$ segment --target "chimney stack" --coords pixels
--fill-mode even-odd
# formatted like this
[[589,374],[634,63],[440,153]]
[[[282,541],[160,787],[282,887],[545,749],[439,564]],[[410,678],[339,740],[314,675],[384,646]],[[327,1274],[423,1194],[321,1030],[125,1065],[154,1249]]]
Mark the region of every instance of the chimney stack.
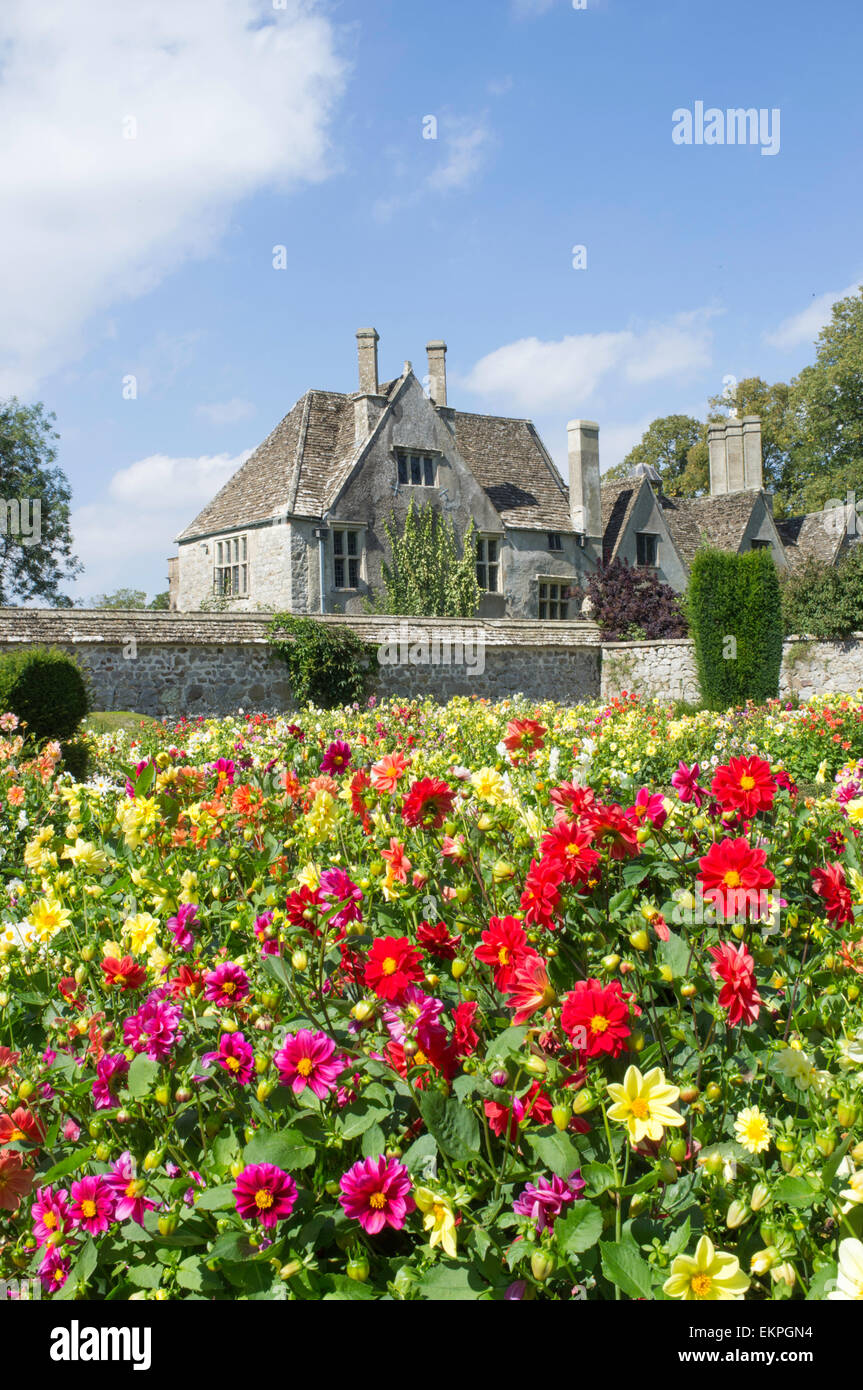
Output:
[[756,415],[747,415],[743,419],[744,484],[746,489],[763,490],[762,428],[760,417]]
[[446,358],[447,346],[445,342],[440,340],[434,340],[427,343],[427,352],[429,387],[429,395],[433,405],[446,407],[447,403],[446,368]]
[[733,417],[724,421],[711,423],[708,428],[708,441],[711,497],[746,490],[762,490],[763,484],[761,418],[750,414],[741,420]]
[[592,537],[602,536],[599,449],[599,426],[596,422],[585,420],[573,420],[568,425],[568,450],[570,509],[573,528]]
[[379,336],[375,328],[365,328],[357,331],[356,335],[358,347],[359,381],[359,389],[361,393],[374,395],[378,394],[378,346]]

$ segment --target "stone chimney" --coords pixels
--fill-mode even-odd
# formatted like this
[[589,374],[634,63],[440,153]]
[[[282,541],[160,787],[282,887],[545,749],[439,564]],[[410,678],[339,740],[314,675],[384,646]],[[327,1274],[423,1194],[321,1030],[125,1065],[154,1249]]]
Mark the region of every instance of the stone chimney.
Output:
[[585,420],[573,420],[568,425],[568,462],[571,517],[573,528],[592,537],[602,536],[599,448],[599,426],[596,422]]
[[746,490],[760,490],[763,486],[761,423],[759,416],[747,416],[742,420],[732,417],[724,421],[711,423],[708,428],[708,443],[710,474],[710,493],[714,496]]
[[378,393],[378,332],[373,328],[365,328],[357,332],[359,379],[359,392],[354,395],[355,441],[357,445],[369,437],[380,416],[385,403]]
[[439,339],[427,343],[428,378],[429,382],[429,395],[433,405],[446,407],[447,403],[446,368],[446,358],[447,344]]
[[378,394],[378,346],[379,336],[375,328],[365,328],[357,331],[356,335],[358,347],[359,385],[359,393],[374,395]]
[[763,490],[763,481],[762,429],[760,417],[756,415],[747,415],[743,419],[744,484],[746,489]]

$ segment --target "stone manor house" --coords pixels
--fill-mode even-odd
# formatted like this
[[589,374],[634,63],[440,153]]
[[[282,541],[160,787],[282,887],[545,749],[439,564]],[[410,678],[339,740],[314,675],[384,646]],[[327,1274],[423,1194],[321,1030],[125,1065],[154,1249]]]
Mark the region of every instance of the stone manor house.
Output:
[[381,585],[381,562],[389,557],[384,522],[402,523],[410,502],[431,503],[451,518],[460,537],[474,520],[482,617],[550,621],[580,618],[577,591],[600,560],[620,559],[656,574],[682,592],[695,551],[705,543],[736,551],[770,547],[780,568],[799,565],[811,554],[835,564],[848,540],[833,510],[779,522],[773,519],[771,495],[763,490],[760,418],[751,415],[709,427],[710,495],[699,499],[668,498],[652,468],[638,468],[627,481],[601,484],[598,424],[577,418],[568,425],[568,478],[563,480],[531,420],[462,412],[447,404],[446,343],[428,342],[426,391],[407,361],[398,379],[379,381],[377,332],[371,327],[357,332],[359,390],[350,393],[310,389],[182,533],[169,566],[171,608],[184,612],[215,606],[241,611],[278,610],[307,614],[367,612],[364,600]]

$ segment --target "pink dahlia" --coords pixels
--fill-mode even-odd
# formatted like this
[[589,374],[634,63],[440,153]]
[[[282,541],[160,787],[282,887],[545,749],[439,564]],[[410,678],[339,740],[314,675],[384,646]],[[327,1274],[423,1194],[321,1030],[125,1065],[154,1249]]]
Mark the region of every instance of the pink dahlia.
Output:
[[198,926],[197,915],[197,906],[193,904],[181,904],[178,908],[176,915],[168,919],[167,926],[174,937],[178,949],[189,952],[195,944],[195,937],[192,929]]
[[407,1168],[396,1160],[382,1155],[376,1159],[371,1157],[357,1162],[341,1177],[340,1184],[343,1193],[339,1199],[347,1217],[358,1220],[367,1234],[378,1235],[386,1225],[396,1230],[402,1229],[406,1216],[416,1207],[413,1198],[409,1195],[411,1184]]
[[302,1029],[297,1033],[288,1035],[274,1058],[282,1083],[290,1086],[295,1093],[300,1093],[308,1086],[317,1098],[323,1100],[332,1091],[336,1089],[336,1080],[344,1069],[344,1061],[334,1055],[337,1044],[324,1033]]
[[111,1173],[105,1180],[115,1199],[115,1219],[121,1222],[132,1220],[142,1225],[145,1211],[156,1209],[156,1204],[144,1198],[145,1181],[136,1176],[135,1163],[130,1152],[126,1151],[111,1166]]
[[125,1041],[138,1053],[143,1053],[155,1060],[165,1060],[169,1055],[177,1039],[177,1033],[181,1016],[181,1008],[164,1002],[156,991],[144,1004],[135,1015],[125,1020],[123,1027]]
[[530,1217],[536,1224],[537,1233],[541,1234],[546,1228],[551,1229],[556,1218],[560,1216],[565,1207],[580,1197],[582,1191],[586,1185],[578,1168],[565,1180],[553,1174],[550,1182],[541,1176],[536,1184],[528,1183],[523,1193],[513,1204],[513,1209],[516,1213]]
[[60,1254],[59,1250],[53,1247],[49,1247],[38,1268],[38,1272],[41,1283],[46,1292],[52,1293],[60,1289],[65,1283],[71,1267],[71,1258]]
[[345,770],[350,764],[352,757],[352,750],[346,742],[339,740],[330,743],[326,750],[321,763],[320,772],[329,775],[337,775]]
[[349,922],[362,920],[362,912],[358,905],[363,896],[362,891],[342,869],[332,868],[321,873],[319,895],[324,905],[325,912],[330,912],[337,904],[341,909],[329,918],[330,925],[337,930],[344,928]]
[[83,1228],[91,1235],[104,1234],[115,1215],[115,1196],[112,1188],[102,1176],[87,1176],[72,1184],[70,1214],[75,1225]]
[[288,1217],[293,1210],[297,1197],[296,1185],[290,1175],[273,1164],[248,1165],[240,1174],[233,1191],[237,1211],[243,1219],[259,1221],[267,1230],[273,1228],[279,1221]]
[[116,1091],[129,1068],[129,1062],[124,1054],[105,1054],[96,1066],[97,1078],[92,1087],[92,1096],[95,1109],[111,1108],[117,1105]]
[[38,1189],[31,1210],[33,1222],[33,1232],[38,1245],[51,1245],[67,1234],[73,1223],[68,1200],[69,1195],[67,1189],[60,1189],[55,1193],[51,1185]]
[[243,1032],[222,1034],[218,1051],[205,1053],[202,1060],[205,1066],[215,1062],[241,1085],[248,1085],[254,1072],[254,1055],[252,1046],[246,1041]]
[[205,975],[205,998],[223,1008],[240,1003],[249,994],[249,981],[244,971],[232,962],[226,962]]

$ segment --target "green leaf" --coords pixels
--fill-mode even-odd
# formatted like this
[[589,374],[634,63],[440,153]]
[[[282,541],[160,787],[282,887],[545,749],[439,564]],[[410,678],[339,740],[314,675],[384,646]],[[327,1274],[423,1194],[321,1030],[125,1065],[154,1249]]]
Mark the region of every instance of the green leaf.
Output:
[[682,978],[686,975],[690,957],[690,948],[682,937],[672,933],[667,940],[660,943],[659,950],[663,963],[669,967],[674,978]]
[[232,1187],[228,1185],[223,1185],[205,1189],[198,1195],[194,1204],[196,1209],[213,1211],[235,1207],[235,1200]]
[[368,1128],[362,1135],[361,1150],[363,1157],[377,1158],[384,1153],[386,1146],[386,1137],[381,1127],[376,1123]]
[[387,1115],[389,1109],[377,1103],[366,1101],[364,1097],[343,1112],[340,1125],[342,1137],[347,1140],[356,1138]]
[[615,1187],[616,1181],[614,1172],[610,1165],[598,1163],[589,1163],[581,1166],[581,1174],[587,1185],[587,1192],[592,1195],[598,1195]]
[[162,1269],[154,1266],[136,1266],[129,1270],[127,1277],[129,1282],[140,1288],[155,1289],[160,1287],[162,1275]]
[[851,1145],[855,1136],[849,1133],[838,1148],[832,1154],[822,1170],[821,1179],[825,1191],[829,1190],[844,1157]]
[[479,1152],[480,1140],[479,1125],[475,1114],[453,1098],[447,1099],[438,1092],[431,1092],[426,1095],[417,1094],[417,1102],[427,1127],[441,1149],[448,1155],[458,1161],[464,1161]]
[[50,1168],[47,1172],[39,1175],[39,1183],[44,1186],[50,1184],[82,1167],[91,1157],[91,1150],[88,1146],[77,1150]]
[[526,1136],[528,1144],[541,1164],[560,1177],[568,1177],[579,1165],[579,1154],[572,1141],[567,1134],[555,1130],[546,1135],[530,1134]]
[[402,1161],[411,1173],[421,1170],[425,1171],[428,1160],[436,1158],[438,1150],[433,1134],[421,1134],[404,1154]]
[[633,1243],[616,1243],[607,1242],[600,1245],[603,1274],[632,1299],[653,1299],[653,1285],[651,1268],[641,1256]]
[[774,1192],[775,1199],[781,1203],[795,1207],[805,1208],[811,1205],[819,1195],[819,1191],[802,1178],[787,1176],[778,1183]]
[[594,1245],[600,1238],[603,1228],[603,1222],[600,1210],[592,1204],[583,1200],[575,1203],[564,1218],[555,1222],[554,1235],[559,1247],[569,1255],[576,1255],[582,1253]]
[[486,1061],[503,1060],[510,1056],[516,1056],[522,1052],[525,1038],[528,1030],[526,1025],[507,1028],[495,1038],[487,1050]]
[[159,1070],[159,1063],[143,1054],[138,1054],[130,1064],[126,1080],[126,1088],[131,1098],[136,1099],[142,1098],[150,1092]]
[[243,1160],[246,1165],[269,1163],[289,1172],[311,1166],[315,1160],[315,1152],[302,1136],[289,1129],[278,1133],[260,1129],[245,1148],[243,1154]]
[[433,1266],[418,1285],[418,1290],[423,1298],[436,1301],[474,1301],[489,1294],[489,1287],[473,1267],[448,1260],[442,1260]]

